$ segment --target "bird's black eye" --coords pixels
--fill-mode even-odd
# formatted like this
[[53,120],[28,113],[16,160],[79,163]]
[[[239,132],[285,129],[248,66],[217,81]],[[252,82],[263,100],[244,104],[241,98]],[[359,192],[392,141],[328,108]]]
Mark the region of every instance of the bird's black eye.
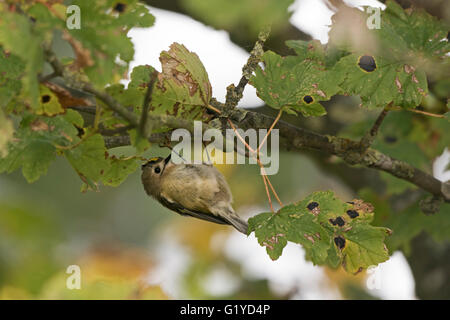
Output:
[[161,170],[159,167],[156,167],[154,170],[155,173],[158,174],[162,171]]

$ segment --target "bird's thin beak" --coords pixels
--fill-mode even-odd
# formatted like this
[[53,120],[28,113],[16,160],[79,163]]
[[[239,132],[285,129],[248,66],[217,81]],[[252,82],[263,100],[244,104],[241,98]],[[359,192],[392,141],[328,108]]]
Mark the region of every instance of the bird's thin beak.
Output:
[[171,154],[169,154],[168,157],[167,156],[164,160],[165,165],[169,164],[168,163],[171,159]]
[[162,170],[161,175],[163,174],[165,169],[167,165],[170,161],[171,157],[171,154],[169,154],[169,156],[164,159],[164,166]]

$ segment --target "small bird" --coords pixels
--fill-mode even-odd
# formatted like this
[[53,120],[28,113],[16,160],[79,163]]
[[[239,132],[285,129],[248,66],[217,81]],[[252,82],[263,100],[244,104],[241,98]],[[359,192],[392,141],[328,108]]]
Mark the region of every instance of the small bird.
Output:
[[142,166],[142,182],[145,190],[148,195],[154,198],[164,206],[184,216],[190,216],[216,223],[233,225],[240,232],[247,234],[248,225],[234,211],[231,205],[232,201],[232,196],[227,183],[223,176],[214,166],[206,164],[176,164],[171,161],[171,155],[166,158],[158,157],[152,158]]

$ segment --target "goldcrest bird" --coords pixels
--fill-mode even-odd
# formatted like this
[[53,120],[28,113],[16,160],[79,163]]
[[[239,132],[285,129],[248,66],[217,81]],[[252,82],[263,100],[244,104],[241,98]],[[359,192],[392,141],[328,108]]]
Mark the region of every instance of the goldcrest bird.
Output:
[[231,205],[232,201],[232,196],[227,183],[223,176],[214,166],[206,164],[176,164],[171,161],[171,155],[166,158],[159,157],[150,159],[148,162],[142,165],[142,173],[141,177],[146,193],[157,200],[164,206],[184,216],[190,216],[216,223],[233,225],[240,232],[247,234],[248,225],[234,211]]

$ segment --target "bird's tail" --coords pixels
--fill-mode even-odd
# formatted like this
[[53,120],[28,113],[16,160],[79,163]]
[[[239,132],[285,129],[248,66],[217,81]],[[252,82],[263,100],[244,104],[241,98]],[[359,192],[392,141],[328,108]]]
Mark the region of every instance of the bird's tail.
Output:
[[248,223],[238,217],[232,217],[229,221],[234,228],[235,226],[235,229],[244,234],[247,235],[248,229]]
[[226,217],[224,217],[235,229],[244,234],[247,235],[248,227],[248,223],[240,218],[234,211],[229,212]]

